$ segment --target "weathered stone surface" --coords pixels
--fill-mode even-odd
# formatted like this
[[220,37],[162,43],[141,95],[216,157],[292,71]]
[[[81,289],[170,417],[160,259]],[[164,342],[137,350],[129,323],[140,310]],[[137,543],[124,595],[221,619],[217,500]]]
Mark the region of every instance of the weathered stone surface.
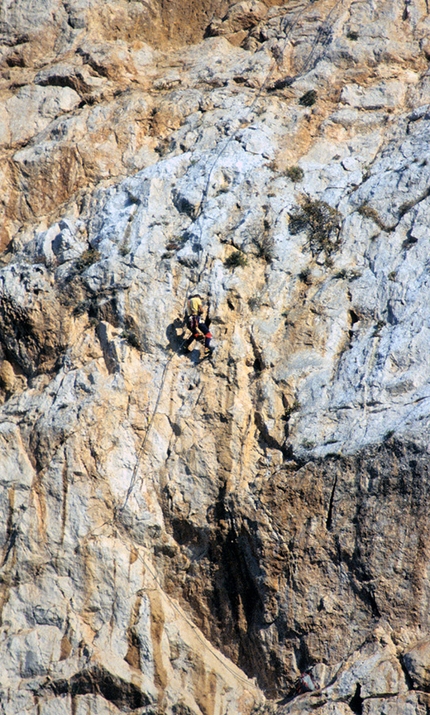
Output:
[[403,661],[408,674],[414,685],[414,687],[420,690],[428,691],[430,686],[429,673],[429,669],[430,647],[428,639],[425,639],[420,642],[403,656]]
[[[24,3],[6,1],[0,9],[0,123],[2,199],[0,290],[0,715],[93,715],[131,712],[137,715],[377,714],[422,715],[428,710],[429,522],[428,240],[430,163],[429,20],[426,2],[309,2],[171,3],[80,0]],[[183,308],[194,291],[209,301],[214,360],[202,362],[198,343],[184,355]],[[298,695],[293,685],[302,671],[311,673],[316,690]]]
[[0,318],[3,350],[8,357],[14,360],[27,376],[39,371],[47,371],[51,370],[67,344],[67,334],[69,330],[70,320],[69,314],[64,310],[57,295],[52,290],[52,279],[43,265],[30,265],[23,264],[11,266],[3,271],[0,291],[1,299]]

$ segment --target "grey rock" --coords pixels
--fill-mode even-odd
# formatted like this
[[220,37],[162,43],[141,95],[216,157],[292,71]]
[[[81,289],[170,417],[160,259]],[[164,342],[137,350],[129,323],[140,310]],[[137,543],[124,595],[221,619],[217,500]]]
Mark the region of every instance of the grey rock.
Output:
[[[268,8],[260,3],[235,3],[210,21],[213,6],[148,4],[72,1],[65,4],[5,4],[0,13],[3,30],[0,133],[4,153],[1,246],[8,246],[0,266],[0,507],[1,715],[135,712],[176,714],[393,713],[423,714],[428,708],[427,691],[429,426],[428,341],[429,98],[426,8],[408,3],[296,3]],[[203,362],[198,342],[187,356],[181,349],[189,334],[183,321],[187,297],[197,291],[208,305],[216,353]],[[311,668],[318,689],[293,697],[293,685],[300,671]],[[204,16],[214,36],[175,50],[177,41],[202,38]]]
[[421,690],[428,692],[430,684],[429,673],[429,659],[430,649],[428,639],[422,639],[416,646],[403,655],[403,662],[408,674],[412,681],[415,688]]

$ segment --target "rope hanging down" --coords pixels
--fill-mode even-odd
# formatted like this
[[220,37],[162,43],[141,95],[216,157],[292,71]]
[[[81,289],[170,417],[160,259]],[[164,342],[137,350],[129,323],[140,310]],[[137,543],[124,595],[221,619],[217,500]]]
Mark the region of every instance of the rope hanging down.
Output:
[[[146,446],[150,430],[157,412],[167,375],[168,368],[174,356],[173,352],[168,358],[163,370],[162,377],[155,405],[136,457],[136,461],[123,504],[117,510],[117,514],[122,514],[135,487],[140,460]],[[262,93],[267,86],[276,66],[281,63],[291,34],[303,13],[303,9],[299,8],[293,15],[291,21],[286,24],[284,43],[277,59],[273,59],[270,67],[262,84],[258,89],[253,100],[246,110],[246,117],[249,117]],[[209,170],[195,220],[202,214],[209,190],[209,186],[212,174],[221,156],[243,127],[249,121],[245,118],[240,125],[231,135],[218,152]],[[319,27],[314,40],[309,54],[302,68],[301,74],[297,75],[296,79],[306,72],[320,36],[327,37],[328,28],[332,27],[334,21],[329,21],[336,8],[341,4],[342,0],[337,0],[326,16],[323,24],[324,30]],[[200,222],[200,238],[204,227]],[[197,283],[198,283],[204,269],[198,275]]]
[[[252,121],[250,117],[258,100],[268,85],[276,66],[280,66],[283,60],[286,47],[292,33],[303,13],[303,7],[299,7],[292,16],[291,20],[287,22],[284,29],[285,35],[282,49],[277,52],[273,59],[263,82],[257,91],[251,103],[246,109],[245,115],[238,126],[227,139],[223,146],[219,149],[209,169],[194,219],[194,223],[202,216],[208,196],[212,174],[222,155],[237,136],[238,132],[249,126]],[[330,35],[335,19],[331,20],[332,15],[338,6],[342,6],[342,0],[337,0],[330,10],[323,23],[319,26],[308,55],[300,71],[293,79],[293,82],[305,75],[309,70],[314,53],[320,39],[324,39],[324,47],[328,44]],[[200,262],[202,251],[203,222],[200,220],[198,231],[199,236],[198,249],[198,261]],[[197,276],[197,283],[199,283],[208,263],[209,255]],[[326,51],[314,60],[313,67],[317,64],[319,60],[324,59]],[[278,14],[285,16],[288,12]]]
[[[285,29],[285,37],[283,46],[277,58],[273,60],[266,76],[250,105],[247,107],[245,117],[217,153],[208,173],[197,212],[196,219],[201,216],[208,196],[210,181],[214,170],[220,158],[241,129],[250,123],[249,117],[262,93],[267,86],[276,66],[281,63],[289,37],[304,10],[300,9],[293,16],[292,20]],[[175,353],[171,353],[164,367],[156,401],[144,435],[136,456],[136,460],[128,488],[122,505],[114,510],[112,518],[91,530],[85,537],[84,541],[88,541],[97,530],[102,529],[106,526],[123,529],[119,517],[126,507],[129,499],[136,485],[138,468],[147,443],[149,433],[158,410],[169,367]],[[162,585],[154,572],[139,552],[138,557],[172,607],[190,626],[203,646],[209,649],[211,653],[233,676],[247,685],[249,681],[227,665],[221,657],[210,647],[195,625],[163,589]],[[15,548],[22,533],[21,527],[29,506],[21,505],[19,509],[21,513],[17,521],[11,526],[0,570],[6,567],[11,551]],[[313,42],[311,50],[302,68],[301,73],[295,80],[307,72],[317,45],[320,38],[325,38],[324,45],[328,44],[329,31],[334,23],[328,24],[329,20],[337,7],[341,4],[341,0],[337,0],[325,19],[324,25],[320,27]],[[53,403],[62,387],[62,381],[54,395]],[[324,57],[323,55],[315,61]]]
[[249,125],[251,120],[248,119],[261,95],[268,84],[273,72],[277,65],[281,63],[290,34],[297,23],[301,13],[298,10],[293,17],[291,24],[287,27],[283,46],[277,59],[273,58],[271,64],[263,82],[257,91],[251,103],[246,109],[245,115],[240,124],[227,139],[216,155],[214,160],[210,167],[204,187],[202,191],[202,196],[196,214],[196,221],[202,213],[208,196],[210,181],[214,170],[220,158],[237,135],[239,131]]

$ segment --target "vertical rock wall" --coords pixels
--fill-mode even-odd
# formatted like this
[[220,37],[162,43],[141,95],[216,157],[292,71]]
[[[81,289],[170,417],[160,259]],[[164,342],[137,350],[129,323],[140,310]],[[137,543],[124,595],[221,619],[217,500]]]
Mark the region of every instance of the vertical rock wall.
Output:
[[[428,541],[429,397],[428,377],[429,55],[427,2],[317,2],[209,4],[89,3],[4,3],[1,9],[0,141],[3,208],[0,279],[0,559],[0,714],[93,715],[125,712],[167,715],[408,713],[420,715],[429,709]],[[199,342],[184,353],[187,332],[183,318],[187,297],[196,291],[205,298],[215,350],[211,360],[203,360]],[[314,690],[294,684],[305,671]]]

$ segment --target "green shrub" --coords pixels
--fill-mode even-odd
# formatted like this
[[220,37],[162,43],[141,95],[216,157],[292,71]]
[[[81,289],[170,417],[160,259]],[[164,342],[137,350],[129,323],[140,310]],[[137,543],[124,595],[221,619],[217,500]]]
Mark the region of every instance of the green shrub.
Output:
[[310,90],[304,94],[299,100],[299,104],[303,106],[307,106],[308,107],[314,105],[317,99],[318,94],[317,94],[316,90]]
[[287,168],[285,172],[286,176],[292,181],[295,183],[300,182],[302,181],[304,177],[304,173],[301,167],[297,166],[292,166],[288,168]]
[[76,265],[76,269],[78,273],[83,272],[86,268],[100,260],[101,256],[100,252],[94,248],[90,248],[85,250],[77,260]]
[[316,255],[322,251],[326,253],[326,262],[329,258],[330,254],[339,247],[339,237],[341,221],[341,214],[335,209],[325,202],[321,200],[312,199],[307,196],[303,196],[301,201],[301,205],[290,214],[289,231],[293,236],[305,230],[307,235],[310,249],[313,255]]
[[347,278],[348,274],[346,270],[344,269],[342,269],[336,273],[334,277],[334,278],[339,280]]
[[119,247],[119,252],[122,257],[124,257],[128,255],[130,251],[130,244],[127,242],[126,242]]
[[312,284],[312,277],[310,268],[306,268],[298,274],[298,278],[306,285],[308,285],[308,286]]
[[273,237],[266,232],[263,232],[259,237],[254,239],[253,243],[254,243],[257,249],[257,257],[264,259],[268,263],[272,263],[274,256],[274,242]]
[[171,251],[175,251],[180,249],[181,247],[181,239],[177,239],[179,240],[173,240],[169,241],[166,245],[166,250]]
[[262,301],[260,296],[252,297],[248,299],[248,305],[251,311],[253,312],[261,307]]
[[228,268],[245,267],[247,264],[247,259],[243,252],[236,250],[224,261],[224,265]]

